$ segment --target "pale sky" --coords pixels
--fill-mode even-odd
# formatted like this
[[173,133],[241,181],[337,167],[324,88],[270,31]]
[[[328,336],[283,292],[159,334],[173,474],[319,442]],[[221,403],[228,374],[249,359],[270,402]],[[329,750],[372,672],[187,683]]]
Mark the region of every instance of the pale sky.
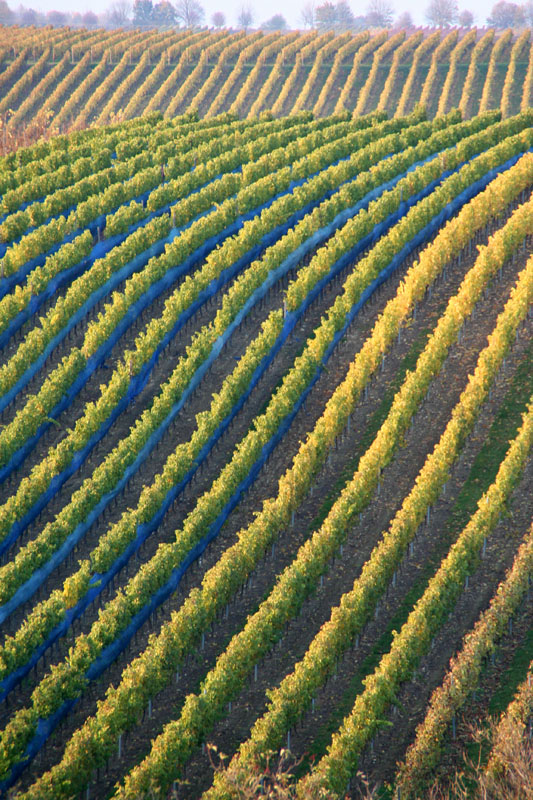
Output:
[[[256,0],[232,0],[230,5],[227,0],[200,0],[206,12],[205,23],[209,25],[211,16],[216,10],[225,13],[227,26],[236,26],[238,11],[243,5],[250,6],[254,14],[254,22],[258,25],[278,13],[282,13],[291,28],[301,27],[300,13],[307,0],[271,0],[267,3]],[[78,0],[79,4],[74,0],[22,0],[22,4],[27,7],[32,7],[45,13],[51,10],[70,12],[74,10],[84,13],[90,9],[98,14],[102,13],[112,4],[113,0]],[[426,25],[424,11],[430,0],[417,1],[413,0],[388,0],[396,10],[396,16],[405,11],[409,11],[416,25]],[[483,28],[492,7],[496,0],[485,2],[478,0],[458,0],[458,10],[469,9],[474,15],[474,24]],[[365,13],[368,0],[348,0],[354,15],[359,16]],[[20,0],[8,0],[9,7],[16,9]],[[315,4],[319,5],[324,0],[315,0]]]

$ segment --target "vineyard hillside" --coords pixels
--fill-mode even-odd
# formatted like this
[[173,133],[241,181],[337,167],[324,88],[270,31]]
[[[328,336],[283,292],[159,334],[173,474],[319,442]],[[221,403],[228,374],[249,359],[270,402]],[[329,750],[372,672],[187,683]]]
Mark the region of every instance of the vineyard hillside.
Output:
[[[468,786],[491,787],[488,796],[510,800],[516,756],[530,757],[533,657],[533,455],[533,108],[506,116],[498,107],[465,117],[457,104],[462,58],[485,52],[472,35],[451,65],[433,116],[405,99],[403,115],[392,115],[398,92],[416,84],[387,78],[382,63],[407,64],[425,40],[435,52],[459,39],[406,38],[306,36],[300,60],[294,58],[304,38],[289,34],[294,64],[277,63],[287,82],[295,69],[305,103],[287,116],[294,92],[279,89],[244,59],[236,69],[242,86],[258,79],[280,114],[186,113],[171,92],[172,116],[154,107],[141,116],[41,140],[0,156],[0,796],[10,800],[221,800],[265,796],[280,756],[287,796],[297,800],[357,798],[367,785],[379,785],[379,798],[425,799],[436,782],[481,757]],[[160,69],[143,45],[146,35],[94,32],[92,47],[100,77],[82,105],[88,121],[110,107],[114,69],[122,69],[123,103]],[[315,116],[308,106],[330,100],[302,75],[323,47],[333,59],[335,45],[368,76],[343,82],[344,99],[335,113]],[[224,97],[210,77],[222,61],[228,33],[152,34],[164,54],[193,38],[203,54],[195,66],[179,55],[190,76],[200,65],[205,98]],[[62,77],[94,69],[83,41],[61,54]],[[261,43],[281,53],[279,36],[231,34],[235,55]],[[48,31],[47,52],[66,44],[73,32]],[[472,726],[495,720],[480,752]],[[19,72],[39,54],[27,47]],[[184,104],[195,83],[182,82]],[[220,106],[237,102],[231,90]]]

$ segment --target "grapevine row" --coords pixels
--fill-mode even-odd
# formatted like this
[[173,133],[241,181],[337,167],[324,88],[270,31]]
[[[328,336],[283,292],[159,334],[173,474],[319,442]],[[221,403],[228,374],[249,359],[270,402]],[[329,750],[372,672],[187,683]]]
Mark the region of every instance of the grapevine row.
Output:
[[417,50],[423,40],[423,36],[421,32],[416,32],[409,37],[395,50],[392,61],[392,64],[387,76],[378,104],[378,109],[390,112],[394,101],[394,97],[397,91],[398,83],[402,81],[402,73],[400,66],[402,62],[413,50]]
[[452,93],[458,78],[458,70],[468,51],[474,47],[478,31],[472,30],[464,36],[456,46],[453,51],[450,58],[450,64],[440,96],[437,110],[437,114],[445,113],[453,104],[452,97]]
[[343,48],[347,41],[352,39],[351,34],[346,33],[336,37],[325,44],[318,52],[312,68],[292,108],[291,113],[304,109],[309,102],[309,99],[313,91],[316,91],[316,87],[321,71],[324,67],[327,58],[333,53]]
[[[189,34],[183,43],[186,47],[180,46],[174,54],[178,56],[178,61],[175,67],[165,80],[161,82],[161,78],[165,71],[167,60],[163,55],[153,72],[132,97],[125,110],[126,115],[138,115],[152,112],[161,108],[163,99],[177,83],[177,78],[184,66],[200,52],[207,37],[205,30],[194,34]],[[171,49],[167,50],[168,63],[171,63]]]
[[[287,60],[296,55],[302,47],[308,47],[313,42],[314,34],[308,33],[303,38],[297,37],[284,38],[285,46],[278,53],[273,67],[267,78],[262,85],[250,108],[250,116],[256,114],[268,104],[272,105],[271,98],[276,86],[283,80],[283,67]],[[248,103],[259,74],[260,65],[258,64],[241,87],[231,107],[236,113],[240,112],[246,103]]]
[[382,64],[390,55],[394,51],[401,45],[405,38],[405,31],[401,30],[383,43],[375,52],[373,56],[372,65],[367,79],[360,92],[354,111],[356,115],[363,113],[365,108],[369,105],[369,100],[375,90],[375,85],[378,80],[380,69]]
[[479,108],[480,112],[486,111],[495,106],[495,98],[494,96],[496,83],[498,79],[498,64],[502,59],[502,55],[509,46],[512,40],[512,31],[509,30],[502,33],[493,46],[490,57],[487,74],[484,85]]
[[[114,297],[113,304],[108,306],[107,319],[92,324],[86,334],[84,344],[78,351],[76,376],[82,366],[81,358],[87,361],[108,338],[114,326],[125,314],[129,305],[139,299],[151,285],[163,277],[163,265],[173,258],[178,259],[173,263],[182,264],[197,251],[199,245],[221,235],[228,225],[236,224],[242,214],[251,213],[258,203],[270,203],[273,199],[272,193],[284,195],[290,190],[294,180],[306,180],[314,171],[318,172],[340,156],[345,158],[355,144],[363,146],[388,130],[400,130],[406,123],[386,122],[380,127],[364,130],[368,122],[363,119],[360,123],[351,123],[354,133],[330,143],[314,149],[318,134],[311,134],[302,143],[303,153],[309,147],[313,152],[312,158],[302,158],[297,148],[283,148],[283,165],[296,161],[291,168],[283,166],[276,174],[276,181],[269,173],[268,164],[263,162],[264,173],[253,177],[248,186],[241,175],[230,172],[205,187],[203,191],[186,197],[172,210],[174,229],[168,217],[156,217],[103,258],[95,262],[90,270],[73,284],[69,291],[73,303],[79,303],[77,288],[87,285],[86,296],[90,298],[92,288],[103,285],[110,268],[116,284],[122,277],[121,267],[129,275],[136,265],[131,259],[132,254],[137,255],[147,251],[147,247],[170,235],[170,245],[163,256],[151,259],[145,269],[129,278],[122,293]],[[0,435],[0,452],[4,464],[40,426],[44,415],[51,412],[73,378],[59,379],[57,372],[40,391],[37,403],[32,398]],[[197,213],[228,197],[222,206],[195,220]],[[277,209],[287,205],[287,198],[281,197],[270,213],[275,216]],[[189,190],[189,183],[185,180],[185,186],[179,184],[172,187],[179,199],[181,189]],[[323,179],[319,175],[308,189],[311,196]],[[192,219],[192,224],[185,232],[179,229]],[[198,282],[192,291],[195,296],[202,288]],[[52,311],[52,327],[50,337],[55,331],[55,318]],[[342,123],[336,130],[339,135],[346,131]],[[242,155],[237,151],[231,151],[230,158]],[[70,319],[70,314],[65,311],[64,320]],[[230,199],[235,190],[238,195]],[[24,357],[20,363],[24,369]],[[70,361],[75,356],[72,350]]]
[[[218,130],[219,136],[211,136],[207,143],[191,151],[186,145],[183,149],[187,153],[177,157],[173,156],[174,142],[168,146],[160,145],[156,152],[156,158],[169,160],[165,176],[168,180],[150,193],[146,200],[146,206],[134,200],[106,217],[103,226],[107,241],[94,247],[94,254],[102,254],[118,244],[144,219],[149,223],[151,217],[172,210],[174,223],[183,221],[183,215],[176,206],[181,197],[184,201],[189,193],[201,190],[210,191],[208,184],[221,174],[244,165],[250,160],[263,154],[262,142],[271,147],[286,145],[296,138],[314,130],[319,131],[330,126],[330,122],[298,125],[299,119],[295,117],[293,126],[284,127],[277,123],[248,125],[242,131],[242,123]],[[25,287],[5,296],[0,302],[1,316],[0,331],[6,330],[14,316],[30,303],[36,310],[40,304],[36,299],[41,298],[48,281],[58,272],[49,266],[42,269],[37,268],[31,271]],[[51,258],[60,265],[63,248],[70,249],[68,241]],[[51,242],[48,237],[42,235],[41,250],[46,249]],[[34,259],[39,248],[38,235],[31,238],[35,242]],[[18,248],[11,255],[11,264],[16,265],[15,254],[25,250]],[[148,178],[155,178],[154,170],[148,167],[145,174]],[[331,119],[331,135],[335,136],[335,120]],[[1,383],[4,394],[9,387],[4,378]],[[142,173],[136,176],[136,183],[144,181]],[[262,177],[264,173],[257,170],[256,177]],[[23,276],[28,270],[27,262],[23,269]],[[268,131],[268,141],[261,136]],[[323,135],[317,142],[326,141]],[[53,226],[52,233],[59,227]],[[188,171],[194,165],[194,172]],[[72,232],[67,238],[74,238]],[[59,230],[64,229],[60,223]],[[80,252],[80,258],[85,254]]]
[[[303,389],[309,378],[309,356],[300,360],[301,365],[294,375],[285,381],[281,390],[277,393],[273,402],[263,417],[263,422],[256,425],[256,430],[248,435],[244,443],[238,448],[238,452],[225,470],[223,475],[217,483],[217,493],[227,496],[245,476],[283,417],[292,406],[294,399]],[[138,609],[143,607],[153,590],[153,582],[154,570],[160,573],[164,562],[164,569],[167,574],[170,563],[170,551],[165,546],[146,569],[142,569],[131,583],[131,587],[126,593],[126,598]],[[208,522],[208,517],[215,515],[225,502],[220,498],[215,498],[212,493],[204,499],[189,517],[187,539],[191,540],[197,530],[196,536]],[[111,603],[101,617],[97,629],[113,618],[115,626],[123,624],[124,614],[116,614],[115,603]],[[44,689],[45,695],[36,690],[36,697],[40,695],[38,716],[42,716],[43,703],[48,703],[47,707],[52,714],[49,704],[56,693]],[[16,736],[17,752],[21,741],[20,726]],[[324,351],[315,353],[312,360],[317,363]],[[5,741],[9,742],[10,734],[6,732]],[[324,348],[327,344],[327,338],[321,343]],[[77,683],[75,676],[71,675],[71,680]],[[142,588],[145,583],[148,577],[148,585]],[[183,543],[178,546],[182,551]],[[93,659],[96,654],[93,647]],[[45,696],[51,698],[45,702]],[[13,724],[16,728],[18,719]],[[301,388],[297,388],[299,380]],[[189,549],[187,545],[185,552]]]
[[[257,32],[255,36],[244,37],[227,46],[218,59],[208,78],[203,81],[199,92],[197,86],[194,96],[191,101],[191,107],[199,111],[203,111],[207,108],[206,117],[215,116],[209,113],[209,104],[205,101],[211,94],[215,94],[219,98],[224,91],[223,79],[224,67],[230,64],[237,56],[235,65],[228,76],[227,81],[231,86],[232,78],[236,76],[242,64],[254,59],[258,43],[261,42],[263,53],[268,47],[269,36],[263,36],[261,32]],[[280,38],[272,33],[271,37],[275,42]]]
[[509,64],[505,77],[502,93],[501,103],[502,115],[503,117],[511,116],[515,107],[519,110],[521,103],[517,96],[521,89],[516,86],[518,69],[518,63],[525,55],[529,53],[530,41],[530,30],[525,30],[517,39],[513,45],[511,52]]
[[476,91],[476,84],[480,79],[482,71],[481,65],[493,43],[495,33],[494,29],[489,29],[480,39],[473,48],[466,79],[464,84],[459,107],[464,116],[471,116],[476,96],[480,96],[482,87]]
[[331,70],[326,79],[313,109],[313,114],[318,115],[328,113],[332,103],[332,97],[334,88],[336,83],[340,78],[344,61],[358,50],[360,46],[368,41],[369,33],[365,32],[358,34],[341,47],[335,57]]
[[[387,41],[387,36],[386,32],[382,32],[364,43],[357,51],[353,63],[351,70],[344,84],[335,108],[335,113],[339,113],[344,110],[347,110],[350,106],[349,99],[360,76],[360,67],[364,60]],[[358,101],[356,96],[355,101]]]
[[445,60],[455,47],[457,42],[458,34],[456,30],[452,30],[440,43],[433,52],[428,73],[425,79],[420,96],[420,104],[427,108],[433,107],[437,103],[431,98],[435,91],[435,87],[438,83],[439,65]]
[[[319,209],[306,217],[289,235],[292,242],[291,247],[293,251],[315,230],[318,220],[322,226],[327,219],[336,219],[338,212],[343,206],[352,204],[357,197],[356,185],[350,193],[346,188],[342,191],[338,198],[321,205]],[[20,664],[21,654],[24,659],[29,655],[25,649],[24,642],[28,641],[27,630],[21,632],[20,643],[18,635],[4,652],[6,658],[13,668]],[[280,245],[269,249],[267,262],[271,271],[276,263],[282,266],[288,250],[288,238],[286,236]],[[391,206],[390,201],[382,203],[378,202],[373,204],[374,208],[372,214],[365,217],[368,221],[387,213]],[[243,299],[266,277],[264,267],[259,270],[257,263],[253,266],[255,281],[248,290]],[[48,615],[42,606],[37,616],[38,624],[42,624],[43,620],[48,619]],[[37,629],[33,625],[31,641],[36,642]],[[307,292],[311,293],[312,285],[306,275]],[[398,168],[407,162],[403,159],[398,161]],[[49,629],[45,626],[44,633],[38,634],[42,638]],[[82,591],[86,590],[85,585],[82,579],[81,583]],[[405,192],[408,186],[402,186],[400,192]],[[228,307],[236,304],[228,299]],[[379,175],[375,175],[374,181],[379,182]],[[72,587],[75,583],[71,583],[70,595],[72,599]],[[413,160],[415,149],[408,160]],[[359,228],[357,229],[362,236],[365,232]],[[411,186],[410,191],[416,191],[416,187]],[[237,291],[242,294],[242,289],[237,286]],[[120,541],[126,542],[122,533]],[[367,232],[373,228],[367,224]],[[77,593],[76,600],[81,598]],[[112,549],[117,552],[116,546]],[[102,567],[100,563],[100,572]]]
[[171,117],[180,112],[180,107],[186,107],[188,98],[191,93],[196,96],[197,86],[204,84],[206,68],[211,60],[217,61],[224,53],[228,46],[236,41],[240,41],[243,37],[243,31],[230,35],[211,44],[203,49],[197,64],[193,69],[174,94],[165,111],[165,117]]
[[334,38],[334,34],[330,31],[316,37],[303,47],[300,48],[296,55],[295,63],[293,67],[278,93],[275,101],[272,106],[272,114],[282,114],[288,98],[298,87],[301,83],[306,58],[315,56],[328,42]]

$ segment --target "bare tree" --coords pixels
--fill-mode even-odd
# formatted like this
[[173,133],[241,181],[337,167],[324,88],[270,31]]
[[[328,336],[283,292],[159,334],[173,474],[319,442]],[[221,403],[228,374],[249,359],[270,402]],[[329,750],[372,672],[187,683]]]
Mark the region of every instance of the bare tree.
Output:
[[313,0],[308,0],[302,8],[300,15],[301,22],[305,28],[315,28],[315,5]]
[[238,12],[237,19],[238,26],[246,31],[252,24],[254,20],[254,13],[252,9],[249,5],[242,5]]
[[226,18],[223,12],[217,11],[212,14],[211,19],[212,25],[216,28],[221,28],[225,26],[226,22]]
[[108,16],[111,26],[120,27],[127,25],[130,21],[132,12],[132,7],[129,0],[116,0],[109,9]]
[[198,0],[179,0],[176,4],[176,18],[183,23],[186,28],[193,28],[199,26],[205,18],[205,12],[203,7]]
[[316,27],[320,30],[326,31],[330,30],[339,31],[344,31],[353,29],[357,26],[355,18],[348,4],[347,0],[340,0],[336,3],[327,0],[324,3],[316,8]]
[[457,20],[457,5],[455,0],[431,0],[429,5],[426,10],[425,15],[428,21],[433,25],[437,27],[449,27]]
[[391,4],[386,0],[369,0],[367,8],[367,21],[370,26],[386,28],[392,25],[394,10]]

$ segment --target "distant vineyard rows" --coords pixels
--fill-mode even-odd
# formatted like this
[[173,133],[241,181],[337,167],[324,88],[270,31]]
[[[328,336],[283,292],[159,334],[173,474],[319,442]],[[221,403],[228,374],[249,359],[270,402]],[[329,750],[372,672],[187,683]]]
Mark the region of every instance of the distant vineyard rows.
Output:
[[4,138],[37,121],[58,131],[117,121],[159,110],[167,118],[195,110],[204,119],[228,110],[243,118],[271,109],[276,117],[308,109],[318,117],[347,110],[358,115],[379,109],[397,117],[409,113],[422,101],[430,118],[458,106],[466,117],[491,109],[501,109],[504,116],[515,114],[533,104],[533,47],[528,29],[520,35],[492,30],[410,31],[349,34],[289,33],[183,31],[159,32],[51,29],[4,27],[0,29],[0,108]]

